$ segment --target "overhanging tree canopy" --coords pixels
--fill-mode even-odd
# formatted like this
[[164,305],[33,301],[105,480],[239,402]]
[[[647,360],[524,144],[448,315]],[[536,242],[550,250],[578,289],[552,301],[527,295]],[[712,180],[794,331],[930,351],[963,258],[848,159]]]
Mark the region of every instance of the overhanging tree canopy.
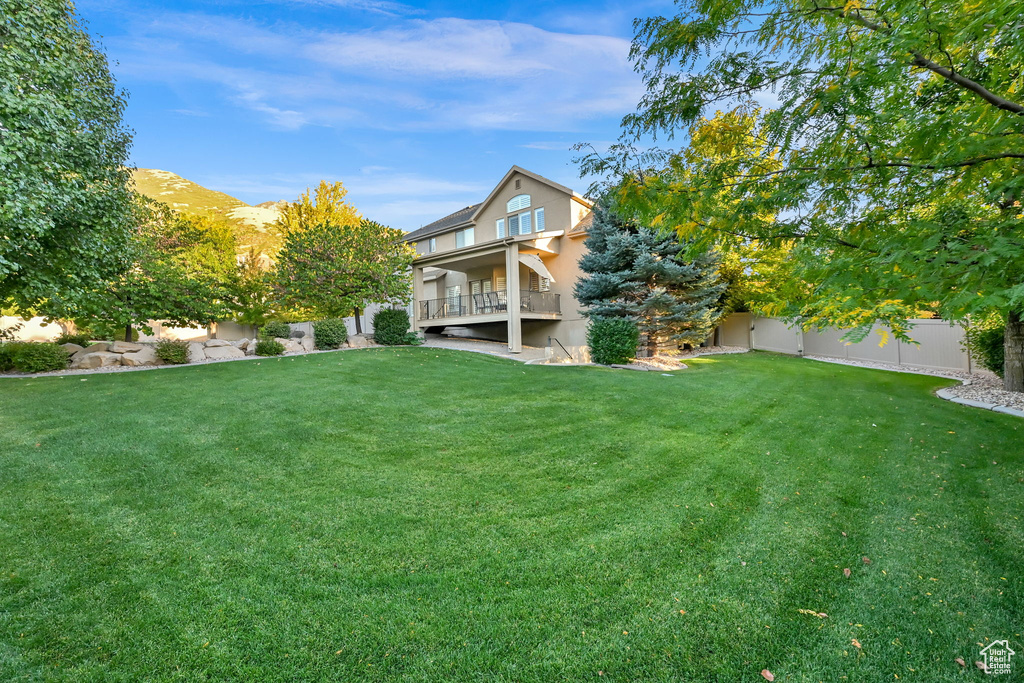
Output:
[[[678,15],[638,21],[633,54],[649,88],[636,113],[624,119],[625,141],[604,159],[594,154],[584,160],[584,171],[612,173],[619,200],[702,244],[734,244],[742,240],[792,241],[796,276],[807,283],[805,296],[786,311],[808,323],[868,327],[877,320],[887,321],[904,337],[906,320],[923,307],[952,320],[999,310],[1007,319],[1005,380],[1008,387],[1024,391],[1024,220],[1021,204],[1024,176],[1024,31],[1018,0],[992,0],[982,3],[891,0],[834,5],[804,0],[683,0]],[[682,133],[707,124],[702,118],[715,107],[750,113],[762,103],[771,105],[748,130],[724,135],[718,155],[636,154],[630,144],[643,136]]]
[[55,294],[68,299],[94,288],[126,266],[125,251],[132,228],[132,199],[126,165],[131,136],[121,121],[126,98],[114,85],[104,56],[81,27],[70,2],[32,2],[5,0],[0,16],[0,302],[8,302],[25,312]]
[[137,224],[124,255],[130,264],[120,274],[107,280],[102,286],[67,298],[57,295],[41,304],[41,312],[53,318],[74,319],[88,325],[94,321],[124,329],[126,342],[131,340],[133,326],[146,326],[150,321],[157,320],[183,326],[206,325],[224,318],[229,310],[228,284],[234,272],[236,246],[232,227],[205,217],[178,213],[159,203],[143,199],[136,208]]

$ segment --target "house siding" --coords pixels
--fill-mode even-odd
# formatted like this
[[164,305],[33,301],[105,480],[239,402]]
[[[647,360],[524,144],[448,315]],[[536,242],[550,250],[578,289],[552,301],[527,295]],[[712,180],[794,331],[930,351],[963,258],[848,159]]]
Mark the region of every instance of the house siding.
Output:
[[[455,233],[467,227],[464,223],[421,238],[416,244],[417,253],[433,266],[447,270],[445,276],[423,283],[418,295],[420,301],[445,297],[447,288],[458,285],[462,295],[470,294],[469,281],[490,279],[494,290],[502,289],[499,278],[507,281],[505,259],[497,253],[517,246],[508,246],[508,217],[531,211],[531,233],[514,236],[520,252],[538,255],[552,276],[549,290],[559,296],[560,318],[553,320],[527,316],[520,323],[522,342],[528,346],[545,347],[552,336],[571,349],[585,346],[586,321],[579,312],[581,307],[573,295],[573,287],[580,274],[578,262],[585,249],[582,234],[567,235],[590,211],[589,204],[575,196],[570,189],[548,183],[513,169],[498,188],[476,209],[477,215],[471,224],[474,229],[474,246],[490,245],[479,250],[457,249]],[[467,321],[462,326],[453,321],[451,327],[466,327],[471,336],[509,341],[509,323]],[[535,211],[543,207],[545,216],[544,233],[563,233],[558,236],[544,238],[534,247],[530,238],[537,235]],[[530,206],[510,214],[507,210],[507,202],[522,193],[531,196]],[[520,289],[528,290],[532,270],[520,263],[519,268]],[[498,238],[496,221],[505,218],[506,237]],[[427,254],[429,238],[436,240],[436,251]],[[417,320],[418,328],[430,327],[430,321]],[[510,297],[518,297],[518,293],[510,293]],[[487,259],[487,266],[478,262]]]

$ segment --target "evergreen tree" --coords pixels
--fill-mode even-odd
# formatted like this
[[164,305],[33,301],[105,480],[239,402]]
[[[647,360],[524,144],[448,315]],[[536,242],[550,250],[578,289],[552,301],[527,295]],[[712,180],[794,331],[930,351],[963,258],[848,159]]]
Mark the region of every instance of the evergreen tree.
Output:
[[705,341],[721,317],[721,301],[726,285],[718,276],[718,257],[712,254],[699,255],[692,262],[683,259],[687,247],[672,233],[662,233],[622,217],[609,208],[598,205],[585,244],[589,250],[578,263],[586,276],[580,278],[574,286],[575,297],[587,308],[582,313],[589,318],[627,318],[635,321],[641,332],[647,335],[649,348],[653,351],[659,339],[695,345]]

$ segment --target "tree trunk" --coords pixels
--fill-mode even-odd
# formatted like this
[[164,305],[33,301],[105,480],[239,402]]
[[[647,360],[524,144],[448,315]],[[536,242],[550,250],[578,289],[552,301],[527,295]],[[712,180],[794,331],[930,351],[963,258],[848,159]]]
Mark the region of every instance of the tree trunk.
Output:
[[356,334],[362,334],[361,315],[361,311],[359,307],[355,307],[354,312]]
[[133,329],[131,324],[127,324],[125,327],[125,335],[124,342],[132,342],[132,336]]
[[1004,342],[1005,359],[1004,364],[1004,388],[1009,391],[1024,392],[1024,317],[1020,312],[1012,311],[1008,313]]

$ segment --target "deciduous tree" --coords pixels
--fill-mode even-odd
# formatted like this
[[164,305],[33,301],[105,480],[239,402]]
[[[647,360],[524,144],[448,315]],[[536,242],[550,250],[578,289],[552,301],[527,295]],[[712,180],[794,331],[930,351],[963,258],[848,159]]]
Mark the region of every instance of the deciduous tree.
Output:
[[356,222],[337,225],[326,223],[288,231],[277,261],[276,283],[282,302],[287,306],[302,310],[317,318],[342,318],[355,314],[358,331],[360,310],[370,303],[407,303],[411,294],[410,266],[415,255],[414,249],[403,240],[404,233],[363,218]]
[[[806,284],[805,297],[792,301],[786,313],[806,325],[856,326],[865,332],[876,321],[888,322],[899,337],[909,337],[908,320],[924,307],[951,321],[998,312],[1006,317],[1005,384],[1011,389],[1024,392],[1024,142],[1024,29],[1018,0],[991,0],[979,3],[914,0],[851,1],[837,5],[808,0],[682,0],[678,15],[639,20],[632,53],[648,87],[636,113],[624,119],[624,141],[607,156],[584,159],[584,171],[610,173],[619,201],[674,228],[703,247],[735,243],[737,238],[771,242],[792,241],[796,279]],[[748,130],[722,136],[719,155],[688,155],[686,150],[666,150],[661,160],[632,146],[647,135],[699,134],[705,118],[716,106],[747,116],[763,103],[771,104]]]
[[131,137],[121,120],[126,98],[116,87],[103,54],[82,27],[70,2],[5,0],[0,11],[0,300],[27,313],[42,301],[59,294],[65,300],[90,291],[124,268],[132,224],[132,195],[126,166]]
[[41,312],[52,318],[101,321],[125,330],[125,341],[131,341],[133,326],[147,328],[150,321],[157,320],[183,326],[207,325],[228,316],[227,280],[236,257],[232,229],[208,218],[177,213],[156,202],[142,201],[137,208],[137,226],[124,254],[131,264],[121,274],[108,280],[103,286],[69,298],[58,295],[41,304]]
[[341,181],[331,182],[322,179],[315,189],[308,188],[296,201],[286,204],[282,209],[279,217],[274,226],[283,238],[290,232],[309,229],[322,224],[340,225],[356,225],[361,219],[361,215],[353,205],[345,201],[347,190]]
[[251,248],[238,262],[228,281],[230,305],[235,321],[241,324],[254,326],[258,329],[274,317],[277,308],[273,288],[274,276],[266,256]]

